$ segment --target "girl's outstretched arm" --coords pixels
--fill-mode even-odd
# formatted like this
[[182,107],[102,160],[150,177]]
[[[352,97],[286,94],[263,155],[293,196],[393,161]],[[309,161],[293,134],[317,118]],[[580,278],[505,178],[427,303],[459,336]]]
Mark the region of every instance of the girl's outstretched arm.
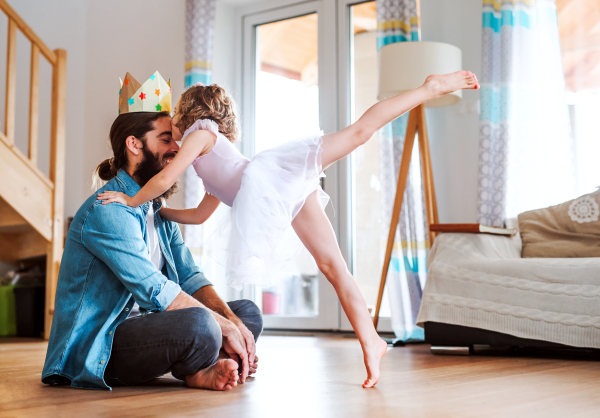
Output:
[[206,193],[203,199],[200,203],[197,208],[180,210],[164,207],[160,211],[160,215],[167,220],[183,224],[193,224],[197,225],[202,224],[212,215],[219,206],[220,202],[215,196]]
[[199,130],[191,133],[183,143],[178,153],[168,165],[146,183],[136,195],[130,197],[120,192],[108,191],[98,194],[97,200],[104,200],[103,205],[114,202],[123,203],[131,207],[136,207],[146,202],[157,198],[169,189],[192,163],[197,157],[210,151],[214,145],[217,137],[211,132],[203,130]]

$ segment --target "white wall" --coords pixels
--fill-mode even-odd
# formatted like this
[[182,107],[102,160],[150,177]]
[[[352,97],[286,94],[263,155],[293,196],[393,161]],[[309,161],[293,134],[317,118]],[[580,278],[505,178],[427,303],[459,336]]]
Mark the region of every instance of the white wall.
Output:
[[[464,223],[477,222],[477,194],[479,114],[469,109],[475,108],[479,99],[480,91],[463,91],[463,99],[461,103],[450,107],[426,110],[432,161],[439,212],[441,222]],[[463,60],[463,69],[479,74],[481,69],[481,35],[482,17],[480,0],[421,0],[421,16],[422,40],[448,43],[461,48]]]
[[[185,0],[86,0],[20,0],[9,2],[17,12],[51,49],[62,48],[67,50],[67,126],[65,216],[73,216],[79,207],[90,194],[92,173],[101,161],[112,156],[108,139],[109,128],[117,116],[119,80],[128,71],[142,83],[157,69],[166,79],[171,78],[174,100],[183,92],[185,35],[184,30]],[[234,90],[234,6],[219,1],[217,8],[213,81]],[[26,152],[27,142],[29,59],[29,45],[22,36],[18,44],[18,96],[17,145]],[[40,169],[48,173],[48,139],[40,138]],[[0,37],[0,53],[5,57],[6,22],[0,20],[0,34],[4,34],[4,43]],[[176,207],[183,207],[183,192],[173,196],[170,205]],[[41,116],[41,137],[49,131],[49,117]],[[51,81],[49,67],[47,72],[42,66],[42,87]],[[49,102],[50,93],[41,92],[41,106]],[[5,69],[0,65],[0,78],[4,79]],[[4,84],[0,83],[0,92],[3,96]]]
[[91,192],[91,178],[96,166],[103,160],[112,156],[108,135],[112,123],[118,114],[119,77],[123,78],[128,71],[141,83],[158,70],[165,79],[171,79],[173,97],[177,98],[183,90],[184,42],[185,38],[184,25],[185,0],[103,0],[87,2],[85,33],[86,37],[86,44],[85,133],[84,164],[81,175],[84,177],[85,187],[81,194],[84,200]]

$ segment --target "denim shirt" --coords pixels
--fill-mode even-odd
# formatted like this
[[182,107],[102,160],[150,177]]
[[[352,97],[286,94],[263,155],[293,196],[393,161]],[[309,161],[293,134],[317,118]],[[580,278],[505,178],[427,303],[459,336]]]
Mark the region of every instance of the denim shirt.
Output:
[[139,304],[141,313],[165,311],[181,290],[191,295],[202,287],[211,284],[194,262],[190,252],[182,239],[180,229],[175,223],[162,219],[158,212],[160,204],[153,204],[155,226],[159,244],[166,262],[162,273],[158,271],[149,256],[146,216],[150,204],[146,203],[136,208],[114,203],[103,205],[97,199],[97,193],[107,190],[121,191],[132,197],[140,190],[139,185],[122,169],[118,174],[82,205],[75,216],[68,232],[57,284],[55,310],[45,364],[42,374],[42,382],[50,384],[57,383],[70,383],[73,387],[95,389],[111,389],[102,378],[109,359],[115,330],[119,324],[127,318],[135,302]]

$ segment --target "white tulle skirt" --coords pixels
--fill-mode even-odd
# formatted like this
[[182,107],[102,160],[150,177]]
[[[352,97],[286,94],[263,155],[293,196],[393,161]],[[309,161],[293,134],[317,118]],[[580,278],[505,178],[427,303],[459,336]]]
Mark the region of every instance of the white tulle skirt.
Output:
[[204,248],[213,259],[225,267],[227,284],[237,289],[248,283],[265,288],[277,285],[281,277],[281,270],[287,262],[301,251],[303,246],[292,227],[291,223],[303,206],[308,196],[316,190],[322,207],[327,205],[330,197],[320,188],[320,177],[324,176],[322,172],[321,156],[322,152],[322,132],[292,141],[259,153],[250,161],[243,174],[241,185],[231,208],[205,243]]

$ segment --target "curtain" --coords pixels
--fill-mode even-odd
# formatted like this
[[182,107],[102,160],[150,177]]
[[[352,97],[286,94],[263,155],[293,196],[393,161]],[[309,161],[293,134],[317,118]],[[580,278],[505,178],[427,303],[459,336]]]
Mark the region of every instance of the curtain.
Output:
[[[423,330],[415,325],[421,302],[422,292],[426,277],[426,260],[428,249],[428,235],[418,150],[419,146],[415,145],[405,192],[387,280],[387,291],[390,303],[392,327],[397,338],[403,341],[424,339]],[[379,134],[381,192],[384,230],[382,236],[387,238],[389,230],[408,118],[407,114],[384,126]],[[378,49],[390,43],[420,40],[420,32],[417,0],[377,0],[377,32]]]
[[483,0],[482,71],[479,77],[481,85],[481,104],[478,199],[479,223],[501,227],[507,218],[512,218],[524,211],[556,204],[573,198],[575,194],[573,154],[558,31],[556,7],[554,0],[537,0],[509,1]]
[[[215,11],[216,0],[186,0],[185,37],[185,89],[199,82],[209,86],[211,82]],[[211,222],[216,214],[208,222],[202,225],[185,225],[184,229],[186,242],[196,262],[201,266],[208,277],[216,277],[206,269],[211,267],[205,261],[206,256],[202,251],[202,246],[208,234]],[[196,207],[204,197],[205,191],[202,182],[191,165],[185,172],[184,181],[185,207],[190,208]]]

